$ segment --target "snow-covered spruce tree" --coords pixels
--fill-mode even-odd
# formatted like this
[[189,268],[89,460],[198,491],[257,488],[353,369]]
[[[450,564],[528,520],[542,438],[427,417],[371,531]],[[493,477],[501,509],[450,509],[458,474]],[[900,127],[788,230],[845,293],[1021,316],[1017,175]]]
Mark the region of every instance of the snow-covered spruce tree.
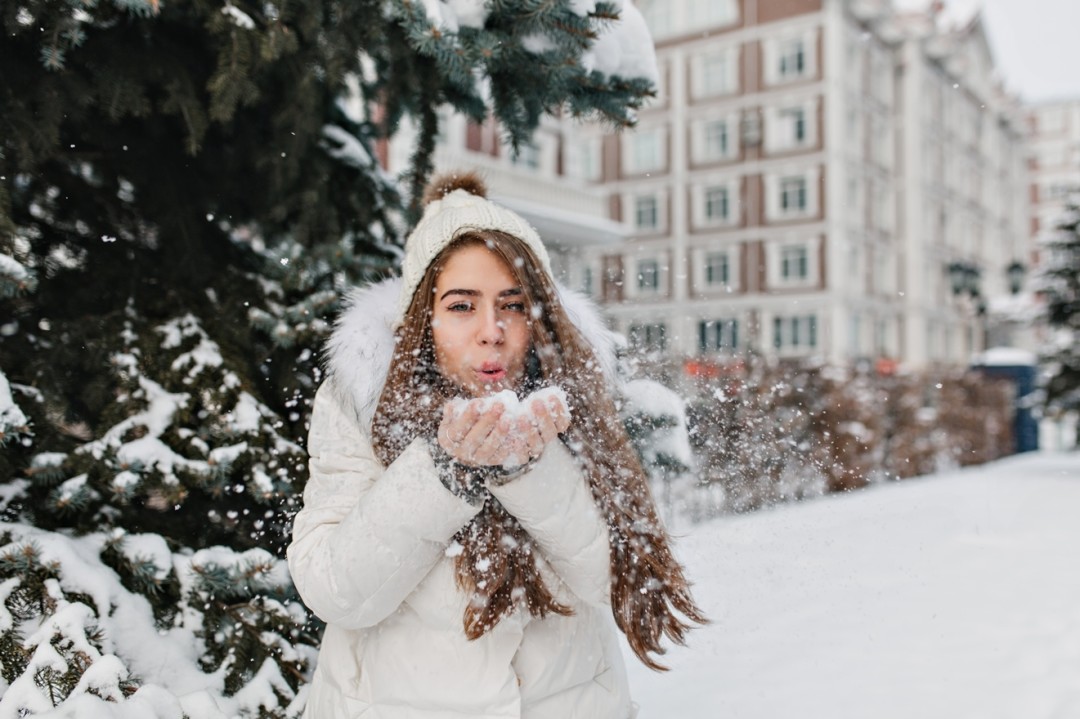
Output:
[[[628,125],[651,84],[598,48],[606,42],[623,43],[636,11],[620,2],[425,2],[380,0],[244,3],[171,3],[154,0],[27,0],[0,6],[0,367],[8,391],[0,394],[5,419],[0,474],[0,714],[18,716],[59,707],[69,716],[296,716],[303,706],[303,681],[317,632],[291,588],[282,559],[289,521],[306,477],[302,449],[309,401],[319,380],[317,348],[345,286],[391,270],[419,188],[429,174],[439,108],[447,105],[480,121],[494,115],[514,145],[526,141],[543,113],[597,114],[617,126]],[[421,131],[404,190],[378,169],[373,149],[409,117]]]
[[[1034,287],[1046,300],[1046,321],[1051,331],[1047,342],[1040,352],[1045,374],[1045,413],[1053,417],[1067,412],[1080,412],[1080,189],[1071,195],[1066,208],[1053,227],[1040,238],[1041,264],[1035,277]],[[1074,445],[1080,448],[1080,422]]]
[[[16,399],[19,393],[34,395],[33,390],[27,387],[12,387],[5,374],[3,365],[0,365],[0,449],[7,447],[8,451],[0,455],[0,477],[8,477],[14,475],[14,467],[10,458],[16,454],[15,446],[19,445],[25,449],[32,445],[32,433],[28,417]],[[33,291],[36,285],[36,279],[34,274],[10,255],[0,252],[0,300],[17,298]],[[18,323],[0,320],[0,337],[11,336],[18,330]]]
[[692,475],[694,461],[688,433],[685,402],[679,395],[656,380],[644,378],[626,380],[621,386],[620,409],[623,423],[643,465],[649,475],[662,516],[670,525],[676,513],[695,510],[687,504],[696,504],[703,493],[695,491],[695,481]]

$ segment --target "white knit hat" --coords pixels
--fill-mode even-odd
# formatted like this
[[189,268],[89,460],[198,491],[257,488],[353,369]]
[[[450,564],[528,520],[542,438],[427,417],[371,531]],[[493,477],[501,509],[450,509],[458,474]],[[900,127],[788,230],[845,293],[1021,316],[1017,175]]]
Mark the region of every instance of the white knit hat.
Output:
[[454,239],[470,231],[495,230],[509,234],[523,241],[535,254],[548,276],[552,276],[549,256],[537,232],[519,215],[486,199],[486,188],[482,180],[474,173],[452,173],[434,178],[425,192],[426,207],[422,218],[406,241],[405,254],[402,266],[402,286],[394,326],[400,325],[415,292],[430,264]]

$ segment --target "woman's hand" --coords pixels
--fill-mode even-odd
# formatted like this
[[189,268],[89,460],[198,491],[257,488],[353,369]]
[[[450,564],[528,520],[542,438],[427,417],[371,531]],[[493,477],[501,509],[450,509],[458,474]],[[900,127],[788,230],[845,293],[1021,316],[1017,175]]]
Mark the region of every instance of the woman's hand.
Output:
[[545,447],[569,427],[570,419],[567,409],[558,397],[552,396],[545,401],[538,398],[529,401],[529,412],[517,418],[518,431],[526,454],[518,464],[522,464],[541,455]]
[[486,466],[500,463],[492,460],[497,458],[504,453],[505,435],[497,429],[505,409],[502,403],[497,402],[485,411],[481,411],[481,403],[473,401],[468,404],[464,412],[458,413],[451,401],[444,406],[443,418],[437,432],[437,441],[446,453],[458,463],[471,466]]
[[498,401],[485,411],[481,411],[482,401],[474,400],[469,402],[464,412],[458,414],[451,403],[447,403],[437,437],[440,446],[459,463],[472,466],[513,466],[520,465],[540,456],[546,446],[568,428],[570,422],[569,413],[559,398],[551,396],[546,402],[535,398],[529,403],[529,412],[521,412],[512,417],[505,416],[506,408]]

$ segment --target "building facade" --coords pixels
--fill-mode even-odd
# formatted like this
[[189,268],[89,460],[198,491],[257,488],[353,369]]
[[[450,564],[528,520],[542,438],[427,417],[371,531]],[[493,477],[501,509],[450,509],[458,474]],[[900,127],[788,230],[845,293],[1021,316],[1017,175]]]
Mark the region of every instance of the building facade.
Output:
[[911,291],[904,296],[905,340],[908,355],[917,361],[962,363],[991,344],[1005,320],[987,309],[1011,293],[1012,265],[1026,267],[1029,244],[1027,234],[1031,209],[1027,194],[1027,150],[1022,109],[1015,98],[1004,95],[994,80],[993,56],[979,15],[949,32],[935,28],[932,16],[912,15],[896,20],[903,38],[898,46],[899,66],[904,74],[896,109],[903,129],[903,180],[899,205],[905,252],[904,269]]
[[1027,108],[1027,123],[1030,165],[1030,197],[1032,212],[1030,230],[1032,251],[1031,262],[1037,263],[1037,238],[1043,230],[1053,227],[1055,220],[1064,208],[1064,202],[1070,192],[1080,190],[1080,97],[1067,100],[1049,101],[1032,105]]
[[[641,349],[724,362],[748,352],[783,358],[818,357],[836,363],[871,362],[881,367],[968,363],[991,337],[988,298],[1007,291],[1006,267],[1024,259],[1030,227],[1022,114],[994,82],[993,57],[978,15],[961,27],[947,28],[933,13],[897,14],[888,0],[638,0],[653,36],[660,78],[655,99],[641,111],[635,129],[617,134],[602,126],[546,117],[533,142],[516,157],[501,143],[499,129],[451,115],[443,117],[435,167],[476,167],[486,174],[494,196],[521,211],[555,247],[555,267],[562,280],[600,302],[614,327]],[[383,158],[391,172],[405,167],[413,139],[404,131]]]
[[[994,86],[992,58],[978,17],[961,29],[942,31],[932,15],[897,16],[885,0],[654,0],[638,3],[654,35],[661,80],[658,95],[632,132],[606,136],[601,128],[585,129],[575,141],[590,158],[588,179],[608,191],[611,217],[634,228],[629,241],[585,251],[572,280],[601,300],[617,328],[639,347],[683,355],[732,356],[751,351],[782,357],[819,356],[834,362],[966,363],[986,343],[985,297],[1005,289],[1005,269],[1025,242],[1026,223],[1023,143],[1013,103]],[[964,268],[967,291],[953,295],[949,269]]]
[[[550,253],[553,271],[557,279],[568,285],[582,282],[582,271],[576,266],[584,255],[606,248],[623,247],[631,237],[630,227],[610,218],[607,195],[603,187],[585,178],[596,177],[588,165],[599,157],[581,153],[583,143],[575,137],[575,122],[545,115],[530,143],[515,154],[505,142],[500,128],[492,121],[480,124],[458,114],[444,112],[439,119],[440,130],[433,161],[436,171],[467,169],[476,171],[484,178],[490,197],[520,213],[543,237]],[[404,122],[403,127],[389,143],[381,143],[379,150],[379,163],[393,175],[407,171],[416,139],[415,129]]]

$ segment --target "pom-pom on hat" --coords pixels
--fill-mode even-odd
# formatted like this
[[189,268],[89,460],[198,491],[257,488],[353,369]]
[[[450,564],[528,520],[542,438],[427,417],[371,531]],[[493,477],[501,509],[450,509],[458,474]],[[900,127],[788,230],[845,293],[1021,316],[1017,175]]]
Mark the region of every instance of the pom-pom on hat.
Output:
[[421,220],[407,239],[402,267],[402,287],[394,326],[400,325],[411,302],[416,289],[432,261],[450,244],[461,235],[471,231],[496,230],[516,237],[525,243],[537,257],[548,276],[552,275],[549,256],[537,232],[518,214],[487,199],[487,190],[482,178],[474,172],[453,172],[438,176],[429,183],[424,193],[425,210]]

